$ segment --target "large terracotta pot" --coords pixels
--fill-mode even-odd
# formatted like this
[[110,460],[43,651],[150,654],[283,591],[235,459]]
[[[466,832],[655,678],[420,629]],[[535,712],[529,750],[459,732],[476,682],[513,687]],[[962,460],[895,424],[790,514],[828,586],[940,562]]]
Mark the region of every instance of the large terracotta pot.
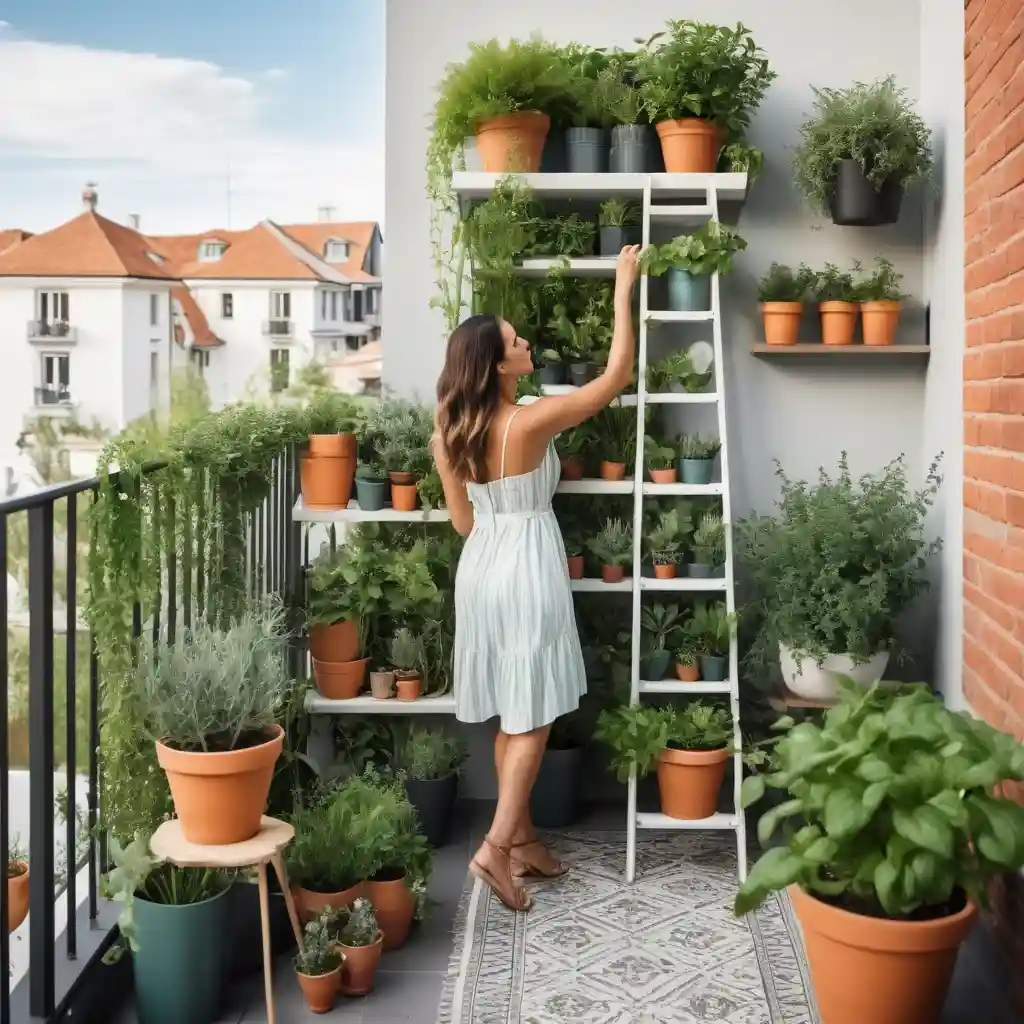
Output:
[[365,896],[373,905],[377,921],[383,933],[383,950],[390,951],[399,948],[405,944],[411,927],[415,909],[415,901],[404,876],[399,878],[375,881],[371,879],[365,883]]
[[268,739],[260,744],[237,750],[207,753],[176,750],[156,741],[158,761],[167,776],[176,813],[187,841],[202,845],[229,845],[250,839],[257,834],[268,797],[275,764],[283,748],[284,730],[275,724],[268,732]]
[[662,813],[675,819],[691,820],[707,818],[716,813],[718,796],[723,780],[729,753],[726,748],[708,751],[687,751],[667,748],[658,756],[657,773]]
[[318,1014],[326,1013],[333,1009],[336,998],[340,991],[342,964],[332,971],[324,975],[312,976],[296,972],[299,984],[311,1012]]
[[298,915],[303,924],[316,918],[327,907],[338,910],[349,907],[359,898],[364,895],[364,883],[360,882],[347,889],[335,892],[320,892],[297,886],[292,886],[292,893]]
[[544,146],[550,127],[549,115],[536,111],[520,111],[481,122],[476,129],[476,143],[478,155],[484,171],[490,173],[534,173],[539,171]]
[[901,310],[901,303],[897,300],[878,300],[861,303],[863,343],[868,346],[888,346],[893,344]]
[[855,303],[836,301],[827,301],[819,304],[822,339],[822,343],[829,346],[847,346],[853,343],[856,322],[859,306]]
[[312,456],[345,457],[355,459],[357,455],[357,441],[354,433],[338,433],[336,434],[317,434],[309,435],[308,442],[308,454]]
[[763,302],[761,307],[766,344],[773,346],[791,346],[797,344],[803,308],[803,302]]
[[324,698],[335,700],[346,700],[355,698],[363,688],[366,681],[369,662],[368,658],[342,662],[326,662],[313,658],[313,672],[317,688]]
[[339,943],[339,947],[345,955],[345,961],[342,967],[342,993],[351,996],[360,996],[368,994],[373,990],[375,974],[381,956],[383,939],[379,937],[373,945],[354,947]]
[[349,619],[328,626],[316,625],[310,631],[309,649],[313,659],[325,662],[344,662],[358,660],[360,653],[359,621],[355,619]]
[[7,932],[13,932],[23,923],[27,916],[29,908],[29,865],[22,861],[15,861],[9,867],[23,869],[20,874],[7,877]]
[[317,510],[329,510],[346,508],[351,497],[356,467],[355,455],[338,456],[303,453],[300,457],[300,484],[304,503],[307,508]]
[[686,118],[660,122],[655,126],[661,143],[666,173],[715,173],[720,152],[725,140],[725,132],[717,124],[698,118]]
[[956,914],[928,921],[895,921],[858,915],[826,904],[793,885],[788,890],[803,932],[805,948],[822,1024],[939,1024],[958,951],[974,924],[978,912],[971,902]]

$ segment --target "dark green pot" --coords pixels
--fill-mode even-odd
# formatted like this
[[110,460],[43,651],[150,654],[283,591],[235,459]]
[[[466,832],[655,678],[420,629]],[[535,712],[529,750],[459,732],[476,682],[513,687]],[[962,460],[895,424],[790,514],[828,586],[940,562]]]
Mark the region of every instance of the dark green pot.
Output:
[[702,680],[709,682],[723,682],[727,679],[728,662],[725,657],[714,655],[701,655],[700,660]]
[[667,676],[671,656],[668,650],[657,650],[649,653],[642,659],[641,670],[642,678],[648,681],[661,681]]
[[366,511],[379,511],[385,508],[389,494],[389,485],[387,479],[367,478],[357,476],[355,482],[356,486],[357,500],[361,510]]
[[231,907],[228,888],[216,896],[201,903],[178,906],[156,904],[136,898],[133,905],[139,950],[133,953],[136,1003],[139,1024],[212,1024],[219,1014],[225,981],[226,949]]

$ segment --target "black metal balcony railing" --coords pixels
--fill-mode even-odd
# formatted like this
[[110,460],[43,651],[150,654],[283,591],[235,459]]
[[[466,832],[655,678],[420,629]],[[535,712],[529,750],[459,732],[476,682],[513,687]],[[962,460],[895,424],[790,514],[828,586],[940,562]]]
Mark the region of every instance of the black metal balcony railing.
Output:
[[77,329],[65,321],[34,320],[29,322],[27,331],[29,340],[36,341],[59,341],[65,343],[74,343],[77,339]]
[[[102,670],[95,638],[82,623],[80,598],[85,592],[89,511],[100,495],[101,480],[93,478],[45,488],[32,494],[0,502],[0,584],[11,574],[27,583],[27,625],[23,609],[9,607],[7,585],[0,585],[0,849],[5,859],[12,830],[11,771],[28,770],[28,838],[20,837],[28,852],[30,907],[27,925],[28,974],[9,989],[13,941],[26,941],[21,934],[7,935],[7,885],[0,886],[0,1017],[2,1023],[54,1022],[67,1013],[115,937],[116,912],[99,896],[99,878],[106,864],[105,841],[96,823],[102,820]],[[245,587],[250,595],[276,593],[293,605],[301,591],[300,531],[289,515],[298,491],[298,457],[287,449],[274,458],[266,500],[245,517]],[[147,622],[137,601],[130,626],[132,638],[150,631],[154,639],[173,644],[177,629],[213,612],[213,601],[205,599],[215,567],[204,563],[199,538],[203,536],[202,520],[184,526],[184,536],[162,536],[161,576],[156,588],[158,603]],[[67,906],[67,923],[62,935],[56,935],[56,907],[61,899]],[[27,666],[16,652],[20,633],[27,632]],[[86,899],[79,909],[79,873],[85,873]],[[66,789],[59,793],[53,775],[64,768]],[[84,816],[80,804],[81,768],[86,770]],[[298,646],[291,650],[291,671],[299,670]],[[24,713],[20,682],[27,691],[27,717]],[[56,855],[55,842],[63,841],[64,857]],[[126,502],[139,490],[126,486]]]
[[293,322],[289,319],[274,318],[264,322],[263,327],[263,335],[274,338],[284,338],[293,336],[294,327]]
[[61,406],[70,405],[72,401],[70,391],[67,387],[49,386],[35,388],[35,406]]

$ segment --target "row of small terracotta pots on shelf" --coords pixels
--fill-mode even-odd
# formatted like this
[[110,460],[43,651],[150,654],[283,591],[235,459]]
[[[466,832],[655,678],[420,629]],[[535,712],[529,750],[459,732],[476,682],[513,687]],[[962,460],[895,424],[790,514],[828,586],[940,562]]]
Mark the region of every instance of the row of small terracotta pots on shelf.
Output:
[[[724,571],[721,567],[690,563],[686,567],[686,575],[692,578],[706,579],[722,577]],[[570,580],[581,580],[585,578],[585,556],[577,554],[566,556]],[[601,577],[604,582],[609,583],[622,582],[625,578],[625,565],[601,565]],[[664,563],[654,562],[652,565],[655,579],[677,579],[679,566],[675,563]]]
[[[310,648],[315,682],[321,695],[330,700],[348,700],[359,696],[366,683],[370,659],[363,656],[358,622],[352,618],[326,626],[315,626],[310,632]],[[419,671],[394,668],[382,668],[369,672],[371,695],[375,700],[393,699],[397,688],[397,700],[412,702],[419,698],[422,691],[422,679]]]
[[[710,483],[713,472],[714,457],[701,459],[680,458],[676,460],[676,465],[662,468],[648,468],[652,483],[667,484],[679,482],[695,485],[705,485]],[[567,482],[577,482],[585,479],[585,465],[582,459],[575,457],[561,458],[561,480]],[[625,479],[627,466],[624,462],[601,461],[599,465],[600,479],[607,482],[618,482]]]
[[[879,300],[866,302],[826,301],[818,304],[821,326],[821,342],[828,346],[848,346],[853,344],[858,314],[861,318],[863,345],[882,348],[893,344],[901,310],[900,300]],[[804,302],[763,302],[761,306],[766,344],[773,346],[792,346],[797,344]]]
[[310,435],[307,450],[300,455],[300,481],[304,504],[307,509],[324,511],[348,508],[354,484],[360,492],[360,506],[366,511],[378,511],[384,507],[384,487],[390,485],[391,506],[395,511],[414,511],[419,503],[415,476],[412,472],[390,471],[386,478],[372,478],[356,480],[358,453],[357,439],[353,433],[340,433],[325,435]]

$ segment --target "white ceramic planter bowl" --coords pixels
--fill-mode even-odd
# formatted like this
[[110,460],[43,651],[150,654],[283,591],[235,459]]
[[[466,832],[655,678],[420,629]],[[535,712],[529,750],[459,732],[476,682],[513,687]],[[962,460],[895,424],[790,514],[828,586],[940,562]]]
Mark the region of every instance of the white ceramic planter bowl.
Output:
[[839,677],[844,676],[865,687],[870,687],[883,677],[889,658],[889,652],[883,651],[866,663],[855,665],[851,657],[845,654],[829,654],[820,666],[811,658],[798,659],[788,647],[780,643],[780,660],[783,677],[788,690],[794,695],[809,700],[824,702],[834,702],[839,696]]

